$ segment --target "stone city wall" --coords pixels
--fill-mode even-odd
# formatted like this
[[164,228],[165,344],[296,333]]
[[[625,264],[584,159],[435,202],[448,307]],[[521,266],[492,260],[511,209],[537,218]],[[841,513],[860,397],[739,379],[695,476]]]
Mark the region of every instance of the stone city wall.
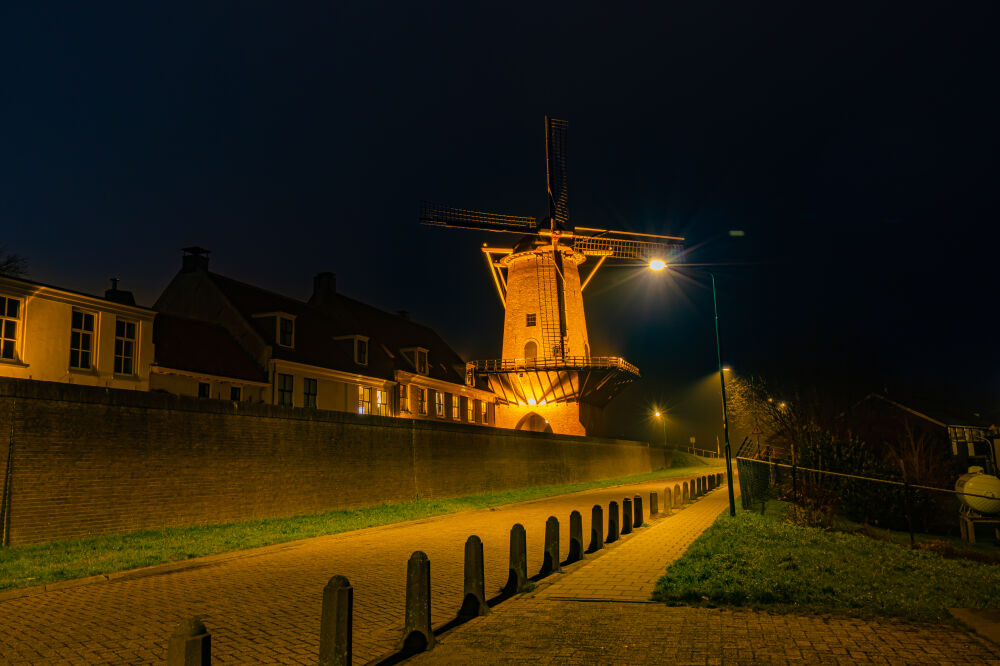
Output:
[[0,512],[6,544],[11,545],[174,526],[219,523],[304,514],[425,498],[454,497],[490,491],[599,479],[650,471],[663,466],[663,450],[633,442],[514,431],[478,426],[367,416],[24,380],[0,379]]

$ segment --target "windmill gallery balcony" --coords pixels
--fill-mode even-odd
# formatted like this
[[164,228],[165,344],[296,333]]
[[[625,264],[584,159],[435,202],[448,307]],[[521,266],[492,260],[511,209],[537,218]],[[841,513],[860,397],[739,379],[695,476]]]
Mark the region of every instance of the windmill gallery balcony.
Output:
[[543,405],[578,401],[601,407],[605,406],[626,385],[640,376],[638,368],[619,357],[566,356],[562,357],[504,359],[472,361],[466,364],[466,383],[474,383],[479,376],[487,378],[490,388],[497,395],[497,403],[503,405]]

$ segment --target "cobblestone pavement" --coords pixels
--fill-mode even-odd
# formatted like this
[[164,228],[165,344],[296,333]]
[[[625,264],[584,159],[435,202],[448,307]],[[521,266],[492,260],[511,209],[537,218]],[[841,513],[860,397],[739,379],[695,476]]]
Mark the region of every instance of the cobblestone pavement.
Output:
[[443,636],[434,650],[409,659],[407,665],[444,664],[700,664],[963,664],[1000,664],[1000,648],[968,632],[952,627],[847,618],[775,614],[764,612],[677,607],[654,603],[574,601],[523,597],[498,606],[492,614],[472,621]]
[[641,531],[539,590],[495,607],[490,615],[470,621],[441,637],[435,650],[411,658],[407,664],[702,664],[1000,664],[1000,648],[970,632],[953,627],[895,621],[782,614],[739,609],[713,609],[674,607],[648,601],[657,581],[667,567],[729,506],[725,485],[674,515],[656,521],[650,529]]
[[590,491],[318,538],[242,553],[235,557],[190,560],[191,568],[155,574],[143,573],[106,582],[49,591],[0,602],[0,663],[35,664],[66,663],[164,663],[168,637],[183,618],[199,614],[211,632],[215,663],[316,663],[322,589],[332,574],[346,575],[354,587],[354,662],[361,664],[388,652],[400,637],[404,605],[406,560],[413,551],[423,550],[431,560],[433,622],[436,627],[454,618],[462,600],[464,541],[474,533],[484,542],[487,597],[497,592],[507,579],[509,528],[519,522],[527,531],[529,575],[541,568],[545,520],[552,514],[560,520],[561,557],[569,555],[569,513],[576,509],[583,515],[585,535],[590,533],[590,509],[595,503],[607,507],[609,501],[662,489],[685,480],[681,478]]

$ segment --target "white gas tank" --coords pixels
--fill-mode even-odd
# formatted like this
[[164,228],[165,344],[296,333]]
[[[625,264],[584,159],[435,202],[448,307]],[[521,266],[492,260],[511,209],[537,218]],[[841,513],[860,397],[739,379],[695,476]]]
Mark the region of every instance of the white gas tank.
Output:
[[982,467],[970,467],[968,473],[961,476],[956,481],[955,490],[960,493],[970,493],[971,495],[962,494],[958,495],[960,501],[971,509],[982,514],[991,514],[1000,513],[1000,478],[992,475],[985,474]]

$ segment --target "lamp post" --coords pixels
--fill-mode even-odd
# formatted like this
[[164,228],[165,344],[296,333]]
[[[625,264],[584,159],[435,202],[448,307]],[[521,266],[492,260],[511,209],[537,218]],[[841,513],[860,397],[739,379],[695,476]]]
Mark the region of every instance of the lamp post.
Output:
[[[729,438],[728,417],[724,371],[722,362],[721,341],[717,300],[716,279],[713,272],[702,268],[699,272],[707,273],[710,277],[712,290],[717,364],[720,383],[722,403],[723,429],[730,511],[730,516],[735,516],[736,511],[735,506],[734,488],[732,476],[731,450]],[[657,272],[664,269],[668,266],[663,260],[653,259],[649,265],[650,269]]]
[[661,419],[663,427],[664,449],[668,448],[667,439],[667,430],[666,419],[665,415],[661,415],[661,412],[657,410],[654,414],[656,418]]

